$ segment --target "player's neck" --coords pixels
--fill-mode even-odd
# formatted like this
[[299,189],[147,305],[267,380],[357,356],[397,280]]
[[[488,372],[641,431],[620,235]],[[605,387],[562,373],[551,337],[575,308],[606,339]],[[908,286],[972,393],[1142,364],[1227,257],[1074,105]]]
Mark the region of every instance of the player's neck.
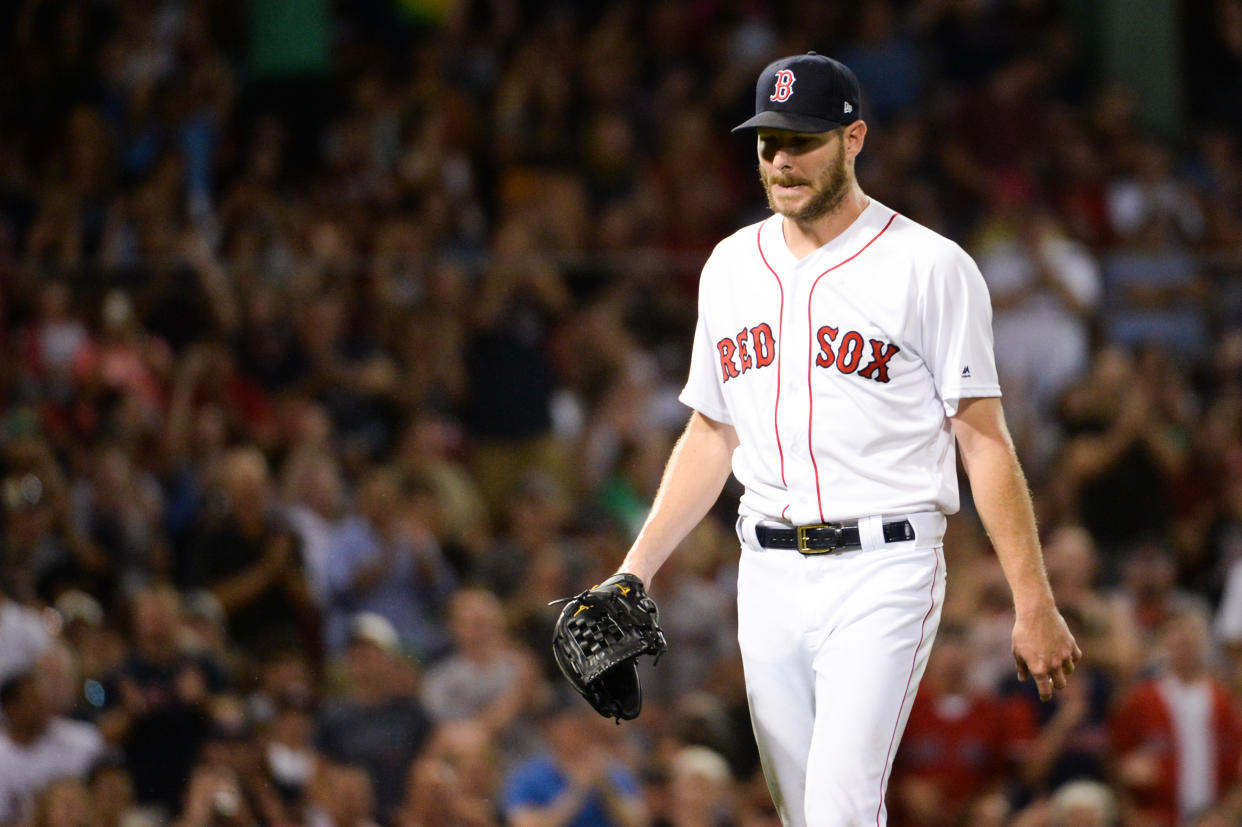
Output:
[[870,198],[864,194],[855,180],[850,190],[835,210],[810,222],[800,222],[786,216],[783,221],[783,233],[787,246],[798,260],[804,258],[833,240],[853,224],[870,203]]

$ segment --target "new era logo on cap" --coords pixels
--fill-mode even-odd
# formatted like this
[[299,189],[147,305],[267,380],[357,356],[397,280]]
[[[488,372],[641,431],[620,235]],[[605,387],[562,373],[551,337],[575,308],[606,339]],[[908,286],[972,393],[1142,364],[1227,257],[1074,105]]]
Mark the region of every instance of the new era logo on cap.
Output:
[[757,80],[755,115],[733,130],[760,127],[811,133],[826,132],[859,119],[859,87],[855,77],[848,67],[829,57],[810,52],[775,61],[764,69]]

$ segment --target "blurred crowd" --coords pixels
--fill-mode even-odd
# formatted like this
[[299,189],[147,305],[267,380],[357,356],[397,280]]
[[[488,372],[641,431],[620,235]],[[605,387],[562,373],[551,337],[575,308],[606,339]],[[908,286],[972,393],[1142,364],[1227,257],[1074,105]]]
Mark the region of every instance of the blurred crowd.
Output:
[[1184,117],[1170,134],[1139,118],[1140,90],[1106,80],[1093,49],[1052,0],[873,0],[855,4],[721,0],[349,2],[330,9],[331,70],[282,76],[253,72],[243,0],[18,0],[0,8],[0,824],[66,827],[624,825],[769,827],[778,824],[757,766],[735,638],[734,488],[654,580],[672,652],[645,672],[643,717],[618,728],[567,693],[548,650],[554,600],[610,575],[641,522],[686,411],[676,400],[688,363],[698,270],[717,239],[764,215],[751,144],[727,130],[750,113],[756,72],[774,57],[814,49],[843,59],[859,74],[870,131],[857,173],[869,195],[960,242],[978,261],[994,299],[996,350],[1011,428],[1033,485],[1053,588],[1087,656],[1065,691],[1046,705],[1013,677],[1008,589],[968,500],[945,541],[951,574],[944,622],[889,785],[893,825],[1239,825],[1242,815],[1242,1],[1184,3]]

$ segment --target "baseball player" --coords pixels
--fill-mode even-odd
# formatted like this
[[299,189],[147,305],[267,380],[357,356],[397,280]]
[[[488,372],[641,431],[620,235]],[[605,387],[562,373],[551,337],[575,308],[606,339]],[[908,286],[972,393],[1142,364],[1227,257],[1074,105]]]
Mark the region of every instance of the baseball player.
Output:
[[738,579],[739,638],[753,725],[770,791],[785,825],[883,825],[888,775],[939,623],[945,587],[944,517],[959,510],[954,441],[960,448],[976,504],[1012,590],[1016,613],[1012,647],[1019,677],[1033,676],[1041,699],[1063,687],[1081,653],[1056,607],[1044,570],[1028,490],[1005,425],[993,355],[989,296],[976,265],[957,245],[866,196],[855,179],[855,161],[866,138],[857,80],[843,64],[813,52],[772,62],[757,79],[755,115],[734,130],[756,130],[760,174],[774,215],[721,241],[703,268],[689,379],[680,397],[694,412],[669,461],[651,513],[618,571],[649,583],[665,559],[714,503],[731,471],[744,485],[737,526],[742,547]]

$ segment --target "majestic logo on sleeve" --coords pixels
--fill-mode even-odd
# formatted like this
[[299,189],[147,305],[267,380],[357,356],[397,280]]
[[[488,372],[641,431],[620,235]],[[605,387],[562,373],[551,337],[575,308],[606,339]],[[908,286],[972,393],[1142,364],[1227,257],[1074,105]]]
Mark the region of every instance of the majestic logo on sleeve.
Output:
[[[821,349],[815,359],[815,365],[824,368],[835,368],[842,374],[853,374],[887,384],[890,380],[888,366],[893,356],[900,351],[900,346],[877,339],[865,340],[859,332],[851,330],[841,335],[838,327],[821,326],[816,334]],[[869,358],[866,364],[861,365],[865,355]]]
[[771,326],[764,322],[749,328],[744,328],[733,338],[726,337],[716,343],[722,370],[722,382],[726,382],[750,370],[766,367],[774,361],[776,353],[776,344]]
[[787,101],[791,97],[793,89],[793,85],[796,79],[792,71],[787,69],[783,69],[776,72],[774,93],[770,97],[770,101],[783,102]]

